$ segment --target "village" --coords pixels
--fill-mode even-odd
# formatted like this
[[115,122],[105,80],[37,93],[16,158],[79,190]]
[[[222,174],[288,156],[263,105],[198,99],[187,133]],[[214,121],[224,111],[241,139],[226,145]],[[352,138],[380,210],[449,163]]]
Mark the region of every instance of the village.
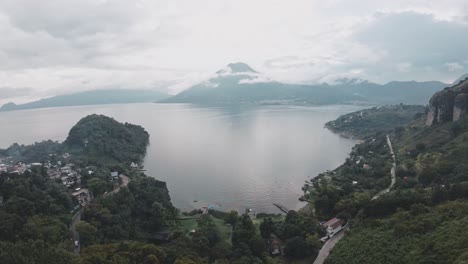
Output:
[[[34,170],[44,170],[49,178],[57,182],[61,183],[70,190],[72,196],[76,198],[78,203],[74,208],[73,212],[84,207],[90,203],[94,198],[93,194],[82,182],[83,175],[90,175],[94,174],[93,167],[88,167],[82,168],[72,163],[71,155],[68,153],[63,153],[56,162],[48,161],[43,163],[39,162],[24,163],[17,161],[11,157],[0,157],[0,173],[7,173],[11,177],[24,175],[24,173],[31,172]],[[113,191],[104,193],[104,195],[116,192],[120,189],[119,178],[122,179],[122,185],[127,185],[129,181],[128,177],[116,171],[109,171],[109,181],[115,185]],[[139,168],[136,163],[132,162],[130,165],[131,168]]]

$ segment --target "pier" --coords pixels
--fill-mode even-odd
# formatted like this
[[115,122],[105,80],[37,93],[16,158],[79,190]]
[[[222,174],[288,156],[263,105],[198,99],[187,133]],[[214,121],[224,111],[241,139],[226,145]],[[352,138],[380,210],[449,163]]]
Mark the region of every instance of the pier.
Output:
[[275,206],[283,212],[287,214],[289,210],[284,206],[280,204],[276,203],[273,203],[274,207]]

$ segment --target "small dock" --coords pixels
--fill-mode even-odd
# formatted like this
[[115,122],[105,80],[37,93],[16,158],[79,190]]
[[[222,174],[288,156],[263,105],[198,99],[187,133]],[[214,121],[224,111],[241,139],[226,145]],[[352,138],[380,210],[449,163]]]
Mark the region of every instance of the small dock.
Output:
[[283,212],[287,214],[289,210],[284,206],[280,204],[276,203],[273,203],[274,207],[275,206]]

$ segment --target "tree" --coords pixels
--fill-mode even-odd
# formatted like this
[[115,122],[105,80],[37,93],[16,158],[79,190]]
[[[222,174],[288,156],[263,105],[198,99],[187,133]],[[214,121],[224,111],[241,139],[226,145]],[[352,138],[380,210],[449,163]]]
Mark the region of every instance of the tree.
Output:
[[424,168],[422,172],[420,174],[418,178],[419,182],[426,186],[432,183],[438,176],[434,169],[429,167],[430,168]]
[[191,259],[187,257],[183,257],[178,259],[173,263],[176,264],[198,264],[198,263]]
[[29,239],[38,240],[43,240],[50,243],[58,243],[62,241],[64,237],[66,237],[68,233],[67,226],[60,221],[54,217],[47,217],[36,215],[31,217],[23,227],[21,235],[25,240]]
[[445,201],[448,200],[448,196],[449,196],[447,189],[444,187],[437,185],[432,190],[432,202],[435,204],[437,204]]
[[286,240],[286,244],[285,251],[286,256],[294,258],[302,258],[310,254],[310,253],[303,237],[297,236]]
[[88,181],[88,187],[93,193],[93,194],[97,196],[102,194],[108,190],[109,184],[105,181],[100,178],[93,178]]
[[250,247],[253,255],[261,257],[260,256],[265,252],[266,248],[265,241],[260,237],[258,236],[256,236],[250,240]]
[[97,231],[96,227],[85,221],[80,221],[76,226],[76,231],[79,232],[82,243],[86,245],[90,245],[91,244],[95,241],[96,237],[95,238]]
[[317,234],[313,235],[308,235],[305,240],[305,243],[308,249],[311,253],[311,255],[317,255],[319,251],[322,246],[322,241],[321,243],[320,239]]
[[228,215],[226,219],[225,218],[225,222],[232,225],[233,226],[235,225],[238,220],[239,216],[238,217],[238,212],[236,211],[231,211]]
[[273,221],[272,218],[268,217],[269,218],[264,218],[262,223],[260,225],[260,233],[263,238],[269,238],[272,232],[273,233],[274,233],[276,229]]
[[231,246],[230,244],[224,241],[221,241],[217,243],[211,248],[211,259],[214,260],[226,259],[230,257],[232,253]]
[[249,244],[250,240],[255,236],[255,232],[256,230],[250,218],[247,214],[243,214],[238,222],[235,226],[233,231],[232,240],[233,244],[236,245],[242,242],[248,244]]

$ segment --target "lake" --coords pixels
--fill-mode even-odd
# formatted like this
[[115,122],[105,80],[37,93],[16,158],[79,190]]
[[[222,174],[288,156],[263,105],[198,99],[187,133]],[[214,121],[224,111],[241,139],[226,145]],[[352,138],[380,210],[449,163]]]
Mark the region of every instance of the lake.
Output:
[[127,122],[143,126],[150,133],[150,142],[144,164],[148,175],[167,182],[168,187],[174,205],[184,211],[209,205],[224,211],[251,208],[258,212],[279,213],[272,203],[279,203],[290,209],[299,209],[303,204],[298,201],[304,182],[324,171],[333,169],[343,163],[356,141],[343,138],[323,128],[325,123],[343,114],[361,109],[355,106],[331,106],[309,107],[283,106],[249,106],[203,107],[181,104],[158,104],[146,103],[141,104],[107,105],[38,109],[8,112],[0,112],[0,148],[5,148],[14,143],[27,144],[48,139],[63,141],[74,124],[87,115],[95,113],[110,116],[121,122]]

